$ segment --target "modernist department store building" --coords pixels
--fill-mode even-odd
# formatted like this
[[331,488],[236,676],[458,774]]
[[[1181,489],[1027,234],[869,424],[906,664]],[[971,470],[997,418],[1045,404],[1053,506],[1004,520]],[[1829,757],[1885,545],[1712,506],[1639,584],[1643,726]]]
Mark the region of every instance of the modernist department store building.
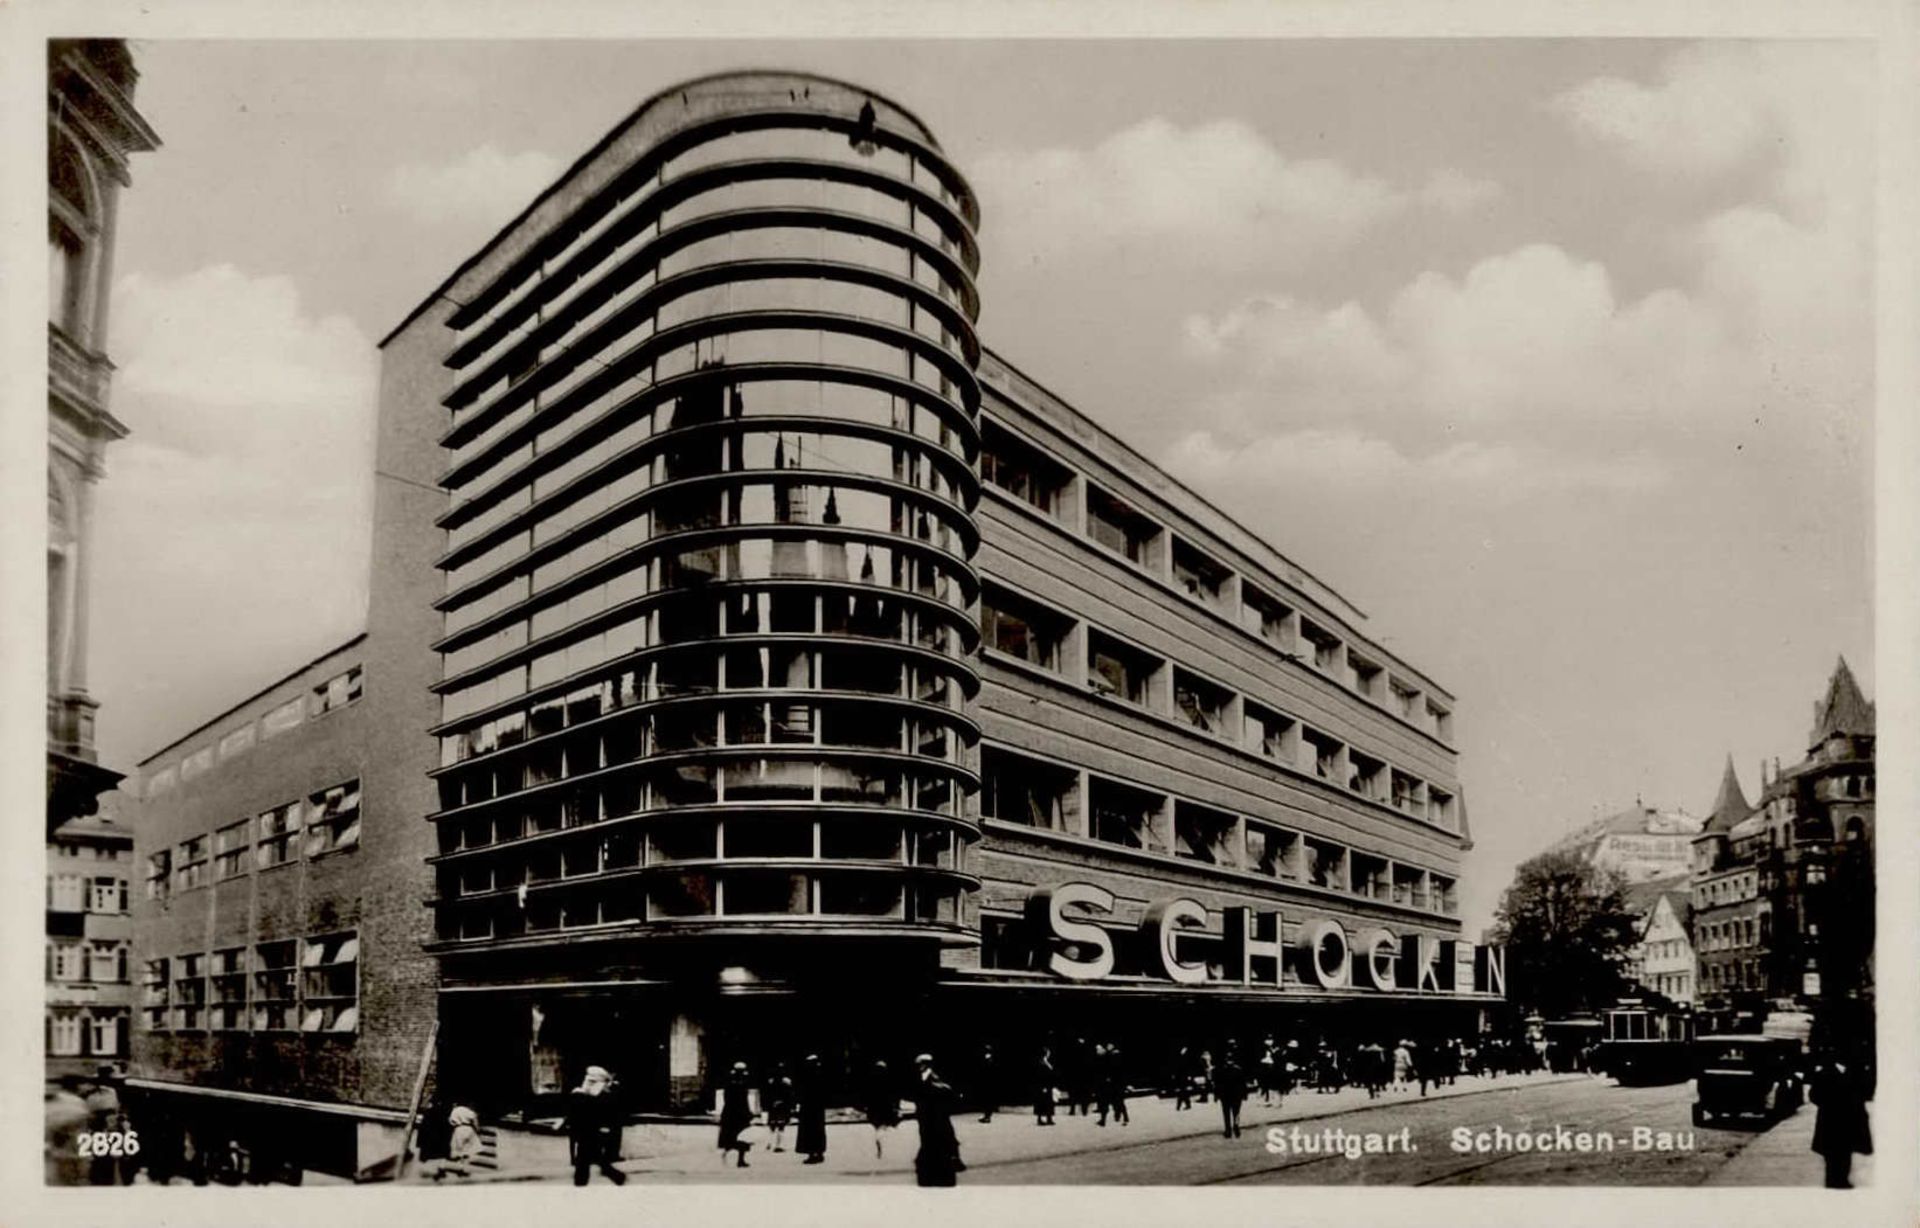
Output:
[[[977,208],[972,192],[913,114],[857,86],[801,74],[743,72],[693,81],[650,98],[384,340],[367,696],[409,687],[376,709],[364,734],[394,794],[362,793],[363,821],[428,831],[418,901],[439,989],[438,1085],[502,1111],[574,1085],[588,1062],[614,1067],[639,1106],[699,1102],[724,1064],[822,1056],[845,1071],[931,1049],[959,1066],[985,1041],[1024,1056],[1048,1033],[1118,1040],[1145,1073],[1178,1041],[1237,1034],[1468,1031],[1502,987],[1500,959],[1459,940],[1459,865],[1469,842],[1446,689],[1366,636],[1363,615],[1315,578],[979,344]],[[381,1029],[370,991],[383,972],[363,946],[361,1036]]]

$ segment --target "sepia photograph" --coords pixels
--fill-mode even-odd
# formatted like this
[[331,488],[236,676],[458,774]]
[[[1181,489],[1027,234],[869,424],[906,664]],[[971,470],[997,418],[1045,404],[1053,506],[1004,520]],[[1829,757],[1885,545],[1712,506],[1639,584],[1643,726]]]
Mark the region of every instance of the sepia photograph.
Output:
[[[21,69],[46,72],[46,585],[9,604],[9,684],[30,691],[45,629],[45,847],[44,986],[9,985],[43,1042],[13,1101],[42,1085],[45,1187],[114,1187],[136,1221],[143,1186],[199,1187],[211,1208],[285,1187],[349,1187],[329,1207],[484,1208],[452,1191],[604,1186],[593,1217],[662,1206],[648,1187],[727,1187],[776,1220],[785,1197],[959,1199],[971,1187],[1370,1187],[1848,1190],[1826,1215],[1912,1191],[1912,963],[1882,899],[1911,914],[1910,863],[1880,856],[1875,730],[1882,699],[1911,727],[1912,622],[1884,568],[1911,555],[1911,510],[1889,522],[1886,474],[1912,472],[1911,428],[1887,426],[1883,300],[1912,289],[1907,253],[1887,250],[1888,74],[1911,74],[1910,44],[1852,36],[1291,36],[1200,25],[1177,38],[1099,29],[1090,5],[1077,32],[773,36],[574,28],[489,32],[74,24],[8,30]],[[38,539],[37,453],[14,457],[26,539]]]

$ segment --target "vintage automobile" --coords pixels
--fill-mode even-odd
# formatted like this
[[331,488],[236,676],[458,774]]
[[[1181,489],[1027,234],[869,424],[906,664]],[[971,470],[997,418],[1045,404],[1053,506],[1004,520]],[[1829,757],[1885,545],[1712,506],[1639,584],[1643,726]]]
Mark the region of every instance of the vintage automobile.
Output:
[[1691,1113],[1695,1126],[1704,1126],[1718,1118],[1755,1116],[1769,1122],[1791,1115],[1804,1101],[1805,1087],[1799,1045],[1791,1038],[1752,1034],[1723,1034],[1696,1039],[1696,1099]]

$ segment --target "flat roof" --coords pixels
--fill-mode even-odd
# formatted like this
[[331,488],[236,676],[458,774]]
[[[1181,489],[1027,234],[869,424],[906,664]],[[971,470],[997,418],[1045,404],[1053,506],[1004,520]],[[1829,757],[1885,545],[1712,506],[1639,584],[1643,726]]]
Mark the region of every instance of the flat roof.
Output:
[[278,688],[292,681],[329,658],[355,645],[368,636],[364,628],[343,642],[324,652],[292,671],[249,694],[138,761],[136,766],[143,769],[154,760],[218,724],[233,713]]

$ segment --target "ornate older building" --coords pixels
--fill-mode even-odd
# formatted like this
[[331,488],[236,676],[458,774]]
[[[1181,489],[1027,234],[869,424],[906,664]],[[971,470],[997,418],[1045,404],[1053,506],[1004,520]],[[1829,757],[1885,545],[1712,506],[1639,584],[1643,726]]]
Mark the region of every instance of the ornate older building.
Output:
[[94,700],[87,690],[87,618],[92,522],[92,485],[103,476],[105,447],[128,432],[109,410],[111,364],[105,352],[115,230],[120,189],[130,184],[129,156],[156,148],[159,140],[131,103],[138,75],[121,40],[52,40],[48,45],[49,258],[48,817],[49,832],[73,816],[93,813],[97,796],[117,783],[121,775],[98,765],[94,747]]
[[1857,1020],[1870,1006],[1873,984],[1875,874],[1873,857],[1875,715],[1844,659],[1839,660],[1816,710],[1803,760],[1764,779],[1759,804],[1747,804],[1729,765],[1713,815],[1695,846],[1693,937],[1699,958],[1698,990],[1702,1008],[1732,1023],[1789,1002]]
[[95,701],[87,683],[87,624],[92,546],[94,485],[104,474],[105,448],[128,431],[109,411],[111,363],[105,353],[115,228],[120,190],[130,184],[129,157],[158,147],[157,137],[132,105],[138,74],[121,40],[51,40],[48,45],[49,300],[48,305],[47,770],[47,1070],[49,1077],[120,1065],[127,1055],[131,986],[128,974],[127,877],[133,842],[127,827],[97,813],[99,795],[115,787],[123,775],[99,763],[94,743]]

